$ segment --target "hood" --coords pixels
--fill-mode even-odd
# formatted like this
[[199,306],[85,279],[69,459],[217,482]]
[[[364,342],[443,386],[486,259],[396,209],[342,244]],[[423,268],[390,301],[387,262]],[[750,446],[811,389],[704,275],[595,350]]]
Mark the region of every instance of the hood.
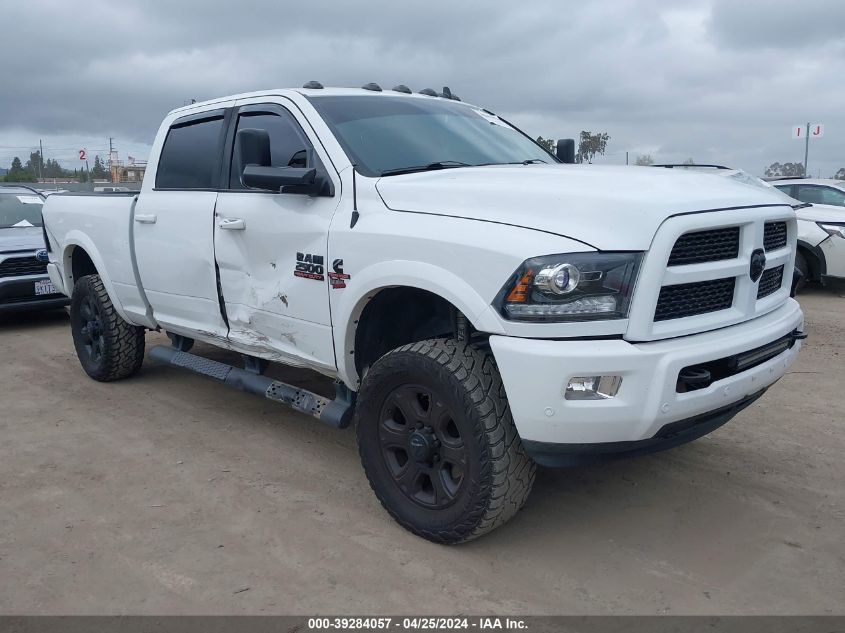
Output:
[[784,206],[781,197],[765,190],[698,173],[687,173],[647,167],[612,167],[585,165],[503,165],[486,167],[457,168],[380,178],[375,186],[388,208],[399,211],[410,211],[500,223],[549,232],[574,239],[601,250],[647,250],[660,224],[668,217],[683,213],[748,206],[771,205]]
[[813,203],[811,206],[798,209],[796,213],[799,219],[817,222],[845,223],[845,207],[817,204]]
[[6,228],[0,229],[0,254],[11,251],[37,250],[45,247],[42,228],[38,226],[32,227]]

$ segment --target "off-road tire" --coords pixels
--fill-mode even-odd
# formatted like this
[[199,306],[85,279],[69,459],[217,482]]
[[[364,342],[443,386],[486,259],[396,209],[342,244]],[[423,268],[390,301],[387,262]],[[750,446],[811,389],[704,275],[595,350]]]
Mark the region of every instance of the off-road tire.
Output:
[[[535,477],[536,465],[525,452],[511,415],[501,378],[491,353],[450,339],[432,339],[402,346],[384,355],[371,366],[364,379],[357,400],[355,419],[360,457],[371,487],[384,507],[398,523],[415,534],[434,542],[454,544],[477,538],[503,524],[518,512],[529,496]],[[424,384],[447,407],[467,447],[467,467],[459,493],[449,508],[432,510],[421,506],[403,492],[387,464],[379,434],[380,419],[391,393],[407,384]]]
[[[142,365],[145,345],[145,331],[143,327],[134,326],[126,322],[117,312],[108,295],[100,276],[95,274],[82,277],[76,283],[71,297],[70,312],[72,335],[76,351],[81,364],[86,373],[95,380],[105,382],[126,378],[136,373]],[[95,338],[93,336],[89,325],[92,321],[90,317],[97,322]],[[96,346],[91,341],[92,337],[97,339]]]

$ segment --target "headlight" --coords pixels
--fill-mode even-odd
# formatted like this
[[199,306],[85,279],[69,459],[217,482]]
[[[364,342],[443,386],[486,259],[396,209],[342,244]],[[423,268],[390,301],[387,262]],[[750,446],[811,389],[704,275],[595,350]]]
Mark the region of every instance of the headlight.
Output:
[[845,223],[827,223],[817,222],[817,225],[831,236],[837,236],[845,238]]
[[642,253],[602,253],[594,252],[553,255],[533,258],[524,262],[502,289],[496,299],[496,305],[506,318],[514,320],[541,321],[577,321],[626,318]]

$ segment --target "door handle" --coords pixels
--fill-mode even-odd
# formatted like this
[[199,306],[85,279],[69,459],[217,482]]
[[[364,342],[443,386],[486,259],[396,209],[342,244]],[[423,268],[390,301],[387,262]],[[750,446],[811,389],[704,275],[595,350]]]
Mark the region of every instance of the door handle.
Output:
[[157,220],[157,216],[154,214],[136,214],[134,217],[135,222],[145,224],[155,224]]
[[234,218],[230,218],[228,219],[223,219],[218,223],[219,229],[232,230],[245,230],[246,227],[244,219]]

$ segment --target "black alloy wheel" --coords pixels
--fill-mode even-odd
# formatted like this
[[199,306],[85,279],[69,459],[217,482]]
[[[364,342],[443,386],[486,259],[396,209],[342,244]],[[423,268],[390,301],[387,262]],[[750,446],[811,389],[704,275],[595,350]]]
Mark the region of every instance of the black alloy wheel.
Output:
[[416,384],[405,384],[394,389],[385,400],[379,420],[379,437],[382,457],[397,487],[411,500],[423,507],[436,510],[443,509],[454,503],[464,485],[468,454],[466,446],[451,411],[429,388]]

